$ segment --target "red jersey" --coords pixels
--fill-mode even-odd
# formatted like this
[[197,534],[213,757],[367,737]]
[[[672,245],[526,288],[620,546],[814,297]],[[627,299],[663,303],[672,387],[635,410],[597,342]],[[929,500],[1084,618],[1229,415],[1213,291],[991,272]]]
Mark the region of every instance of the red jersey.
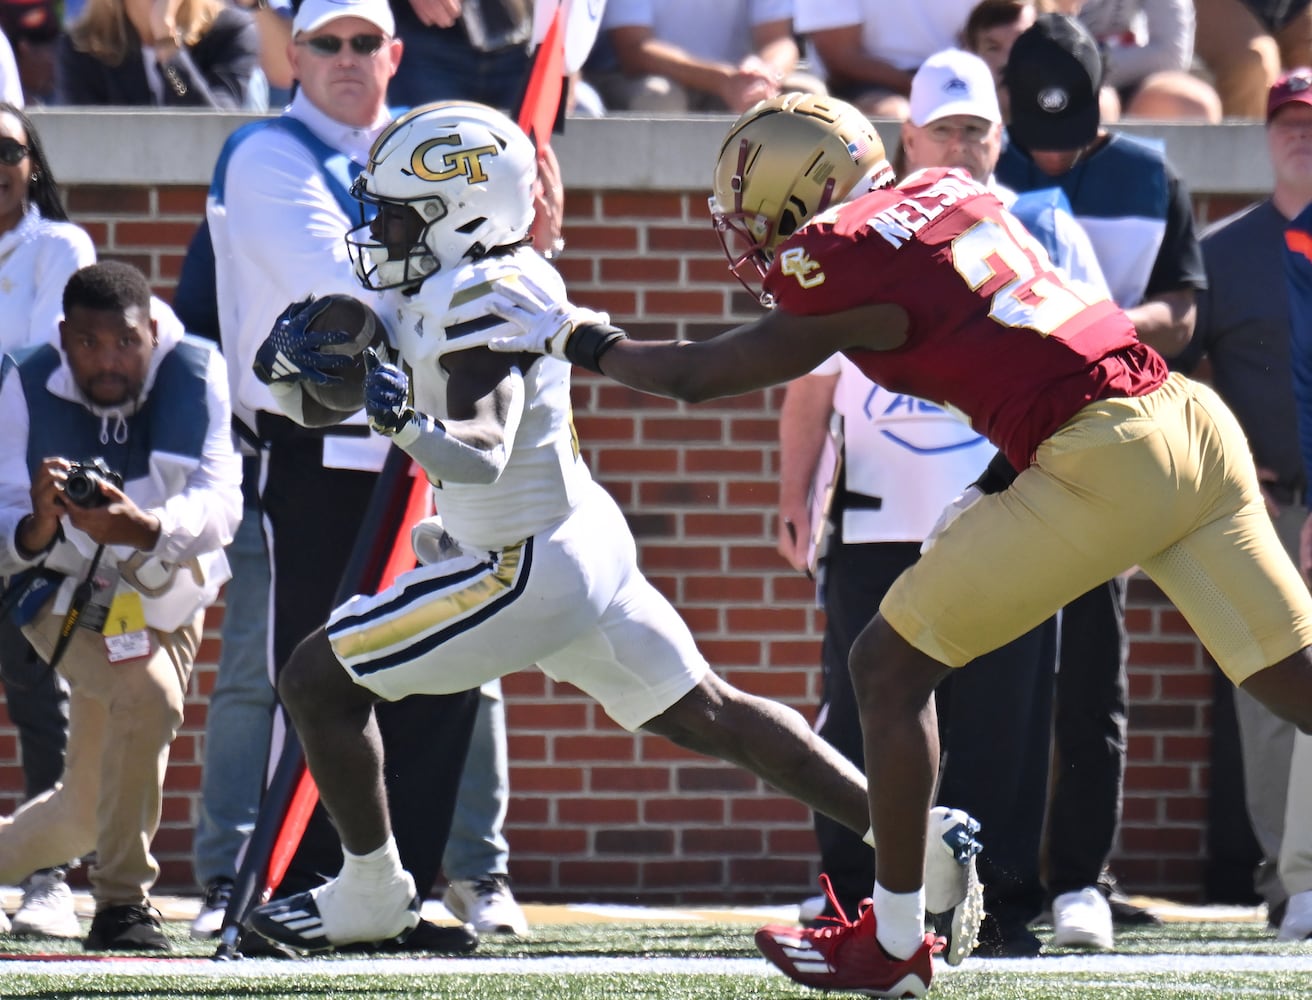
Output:
[[1054,269],[1045,251],[992,193],[958,170],[933,169],[913,174],[897,186],[870,193],[818,216],[780,246],[763,286],[782,310],[799,315],[828,314],[878,302],[901,305],[909,319],[906,344],[889,352],[854,349],[844,352],[868,377],[889,391],[909,394],[956,410],[1003,452],[1018,471],[1030,464],[1039,445],[1088,403],[1101,398],[1142,396],[1158,388],[1169,374],[1163,358],[1138,340],[1130,319],[1102,293],[1064,277]]

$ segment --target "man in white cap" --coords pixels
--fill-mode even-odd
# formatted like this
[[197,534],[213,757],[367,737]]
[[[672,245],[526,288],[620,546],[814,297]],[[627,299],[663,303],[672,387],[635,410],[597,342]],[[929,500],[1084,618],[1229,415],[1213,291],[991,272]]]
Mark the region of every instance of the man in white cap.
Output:
[[[370,435],[362,417],[334,427],[308,430],[286,417],[252,371],[256,353],[280,313],[292,302],[340,292],[368,299],[353,273],[343,236],[358,223],[359,206],[348,192],[375,139],[391,121],[385,93],[403,55],[388,0],[306,0],[295,14],[287,55],[299,87],[284,115],[245,127],[230,138],[217,163],[207,203],[223,351],[228,360],[236,424],[259,458],[259,496],[272,572],[270,657],[241,664],[253,687],[288,660],[297,643],[322,622],[332,605],[387,447],[387,440]],[[379,721],[404,765],[391,779],[401,853],[425,893],[437,875],[477,704],[477,692],[413,699],[387,707]],[[228,784],[218,792],[230,807],[243,791],[257,804],[263,776],[263,753],[243,749],[270,745],[268,703],[241,714],[223,731],[208,734],[259,765],[242,781],[229,771]],[[321,812],[314,819],[278,892],[293,893],[319,882],[317,873],[339,867],[338,840]],[[206,885],[206,904],[193,934],[213,934],[231,889],[235,856],[210,851],[198,856],[198,879]],[[467,950],[476,942],[464,931],[452,927],[453,938],[427,942],[436,950]],[[206,793],[205,814],[216,804]]]
[[933,54],[923,62],[912,79],[909,101],[909,117],[902,127],[901,137],[907,170],[949,166],[963,169],[982,182],[990,181],[1001,147],[1001,115],[992,74],[981,58],[962,50],[948,49]]

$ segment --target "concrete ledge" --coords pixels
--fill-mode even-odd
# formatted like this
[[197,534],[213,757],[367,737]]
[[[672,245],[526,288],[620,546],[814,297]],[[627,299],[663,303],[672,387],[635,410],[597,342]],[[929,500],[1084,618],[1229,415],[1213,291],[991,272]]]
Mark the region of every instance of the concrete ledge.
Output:
[[[257,117],[247,114],[105,108],[101,109],[32,109],[60,184],[151,185],[207,185],[222,142],[236,127]],[[555,142],[567,185],[576,189],[698,191],[708,188],[712,165],[732,116],[706,115],[663,118],[618,116],[601,119],[572,118]],[[1126,133],[1164,139],[1169,156],[1195,193],[1256,194],[1268,190],[1272,180],[1265,150],[1264,126],[1257,122],[1236,122],[1213,126],[1169,125],[1126,125]],[[897,125],[889,120],[877,123],[887,146],[896,143]]]

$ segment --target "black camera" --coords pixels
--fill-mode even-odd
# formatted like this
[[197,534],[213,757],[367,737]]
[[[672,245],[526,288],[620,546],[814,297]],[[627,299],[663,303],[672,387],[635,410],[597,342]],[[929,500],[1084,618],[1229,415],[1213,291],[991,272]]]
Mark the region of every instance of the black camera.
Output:
[[101,491],[101,484],[108,484],[118,488],[122,488],[123,480],[119,474],[110,469],[103,459],[98,458],[83,462],[73,462],[68,472],[64,487],[64,495],[71,502],[83,508],[90,508],[104,505],[110,501]]

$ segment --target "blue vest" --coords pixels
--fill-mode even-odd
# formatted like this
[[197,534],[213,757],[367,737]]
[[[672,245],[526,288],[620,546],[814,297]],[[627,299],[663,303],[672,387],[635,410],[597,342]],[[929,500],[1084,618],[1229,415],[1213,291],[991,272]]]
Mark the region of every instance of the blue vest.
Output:
[[[239,128],[227,138],[217,160],[208,196],[220,205],[225,204],[229,160],[237,148],[250,136],[265,128],[275,128],[287,132],[314,154],[327,185],[345,214],[350,217],[364,206],[351,196],[350,188],[362,167],[320,139],[300,120],[284,115],[280,117],[253,122]],[[202,220],[187,249],[174,295],[174,309],[186,328],[215,342],[220,343],[220,327],[216,285],[214,252],[207,219]]]
[[155,453],[168,453],[199,463],[209,427],[206,376],[211,345],[185,335],[160,361],[152,387],[137,411],[126,418],[127,434],[123,443],[117,443],[111,431],[108,442],[101,443],[103,420],[80,402],[61,398],[46,390],[47,381],[60,364],[59,350],[48,344],[31,347],[15,354],[16,372],[20,379],[30,416],[26,458],[30,475],[34,477],[46,457],[58,456],[79,462],[102,457],[109,468],[123,476],[125,483],[148,477],[150,457]]

